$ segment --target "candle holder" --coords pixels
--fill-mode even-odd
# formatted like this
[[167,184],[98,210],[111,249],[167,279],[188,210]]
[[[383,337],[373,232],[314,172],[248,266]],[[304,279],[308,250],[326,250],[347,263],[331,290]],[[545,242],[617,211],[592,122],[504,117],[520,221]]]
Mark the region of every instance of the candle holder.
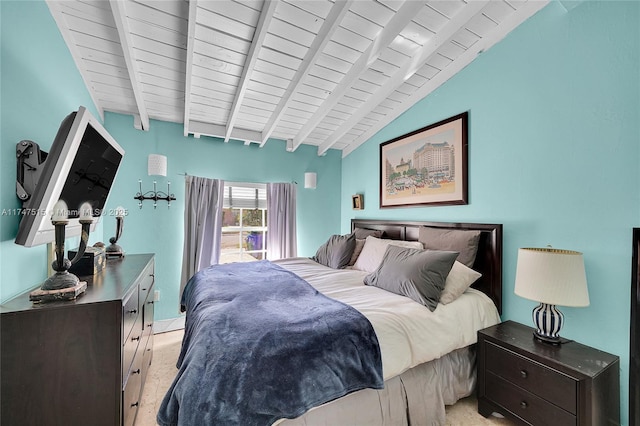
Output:
[[116,207],[116,236],[109,238],[110,245],[106,249],[106,257],[124,257],[124,252],[121,246],[116,243],[120,238],[122,234],[124,221],[125,210],[121,207]]
[[148,191],[143,193],[142,188],[142,182],[143,181],[139,180],[139,191],[134,198],[135,199],[139,200],[138,207],[142,209],[144,200],[154,200],[154,210],[157,206],[158,200],[167,201],[167,206],[169,209],[172,201],[176,200],[174,194],[170,193],[170,182],[167,182],[167,192],[157,191],[156,187],[157,183],[155,180],[153,183],[153,191]]
[[65,232],[68,222],[68,210],[65,202],[61,200],[56,203],[52,217],[52,223],[55,229],[55,258],[51,265],[55,273],[45,280],[40,288],[30,293],[30,300],[36,302],[42,302],[58,300],[70,300],[74,299],[84,292],[87,286],[86,282],[80,281],[78,277],[67,270],[81,258],[85,251],[93,218],[91,214],[92,209],[90,204],[84,203],[80,209],[81,239],[77,253],[72,260],[65,258]]

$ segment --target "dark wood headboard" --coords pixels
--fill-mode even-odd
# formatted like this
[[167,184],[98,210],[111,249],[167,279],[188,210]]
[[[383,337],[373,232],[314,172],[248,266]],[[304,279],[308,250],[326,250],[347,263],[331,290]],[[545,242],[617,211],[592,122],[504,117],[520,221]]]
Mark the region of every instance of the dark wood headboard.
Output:
[[502,313],[502,224],[453,223],[439,222],[414,222],[356,219],[351,219],[351,229],[360,228],[379,230],[384,231],[383,238],[411,241],[417,241],[420,227],[431,227],[444,229],[477,230],[482,231],[475,263],[473,269],[479,272],[483,275],[472,287],[485,293],[493,300],[499,312]]

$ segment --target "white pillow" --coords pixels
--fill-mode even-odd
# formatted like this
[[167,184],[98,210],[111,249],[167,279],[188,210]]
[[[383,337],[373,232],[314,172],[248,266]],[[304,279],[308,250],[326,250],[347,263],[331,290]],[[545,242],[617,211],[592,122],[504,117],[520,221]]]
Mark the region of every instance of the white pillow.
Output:
[[380,239],[372,236],[368,236],[365,241],[364,245],[353,267],[353,268],[371,273],[377,270],[383,259],[388,245],[391,245],[408,248],[423,249],[422,243],[415,241],[407,241],[384,239]]
[[467,290],[470,286],[483,275],[472,269],[457,261],[455,261],[453,266],[446,279],[444,288],[440,296],[440,303],[445,304],[451,303]]

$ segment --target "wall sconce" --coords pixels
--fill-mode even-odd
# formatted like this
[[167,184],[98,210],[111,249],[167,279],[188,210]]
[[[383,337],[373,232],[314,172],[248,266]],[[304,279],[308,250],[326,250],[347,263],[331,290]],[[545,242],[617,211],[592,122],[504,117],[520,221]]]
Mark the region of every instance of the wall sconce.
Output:
[[154,175],[163,176],[167,177],[167,157],[163,155],[155,154],[149,154],[148,159],[148,175],[150,176]]
[[304,188],[309,189],[314,189],[316,188],[317,176],[315,172],[306,172],[304,175]]
[[51,221],[55,228],[55,258],[52,263],[52,267],[55,273],[46,280],[39,289],[32,291],[29,297],[31,301],[38,302],[61,300],[73,300],[87,289],[87,283],[79,280],[77,276],[67,271],[71,266],[81,259],[86,249],[90,228],[93,221],[92,206],[88,203],[83,203],[80,208],[79,215],[79,221],[81,225],[81,242],[76,254],[72,260],[65,258],[65,233],[69,212],[67,205],[63,200],[59,200],[54,206]]
[[537,339],[549,343],[559,344],[563,342],[559,335],[564,321],[564,316],[556,307],[556,305],[575,307],[589,306],[589,298],[583,256],[580,252],[556,249],[549,248],[520,248],[518,254],[514,292],[518,296],[541,303],[533,309],[532,317],[536,328],[534,335]]
[[[171,201],[176,199],[174,195],[170,191],[170,182],[167,182],[167,192],[157,191],[156,187],[157,181],[152,182],[154,186],[152,191],[142,192],[142,181],[139,179],[139,191],[134,198],[135,199],[139,200],[138,207],[142,209],[144,199],[145,200],[154,200],[154,208],[157,208],[157,201],[160,200],[167,201],[168,203],[167,207],[170,208]],[[149,176],[155,175],[160,176],[167,176],[167,157],[159,154],[149,154],[147,167]],[[117,223],[117,227],[121,230],[123,218],[123,214],[118,222],[118,216],[116,216]],[[117,229],[116,242],[120,235],[118,233],[118,229]]]
[[157,200],[167,201],[168,203],[167,207],[170,208],[171,201],[176,200],[174,194],[170,193],[170,182],[167,182],[167,192],[157,191],[156,187],[157,183],[155,180],[153,183],[153,191],[148,191],[143,193],[142,188],[142,182],[143,181],[139,180],[139,191],[134,198],[135,199],[139,200],[138,207],[142,209],[144,200],[154,200],[154,210],[157,206]]

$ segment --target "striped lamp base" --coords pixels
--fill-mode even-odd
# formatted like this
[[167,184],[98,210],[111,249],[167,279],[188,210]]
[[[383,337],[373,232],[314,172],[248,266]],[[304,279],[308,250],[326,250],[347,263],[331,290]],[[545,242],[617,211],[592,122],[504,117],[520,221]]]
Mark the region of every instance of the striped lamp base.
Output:
[[541,303],[536,307],[534,308],[532,313],[533,321],[536,327],[536,331],[534,333],[535,337],[546,342],[555,343],[560,343],[561,341],[559,334],[560,331],[564,322],[564,315],[557,309],[555,305]]

